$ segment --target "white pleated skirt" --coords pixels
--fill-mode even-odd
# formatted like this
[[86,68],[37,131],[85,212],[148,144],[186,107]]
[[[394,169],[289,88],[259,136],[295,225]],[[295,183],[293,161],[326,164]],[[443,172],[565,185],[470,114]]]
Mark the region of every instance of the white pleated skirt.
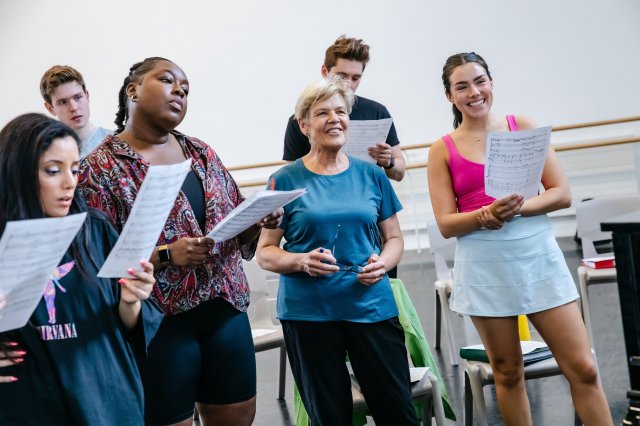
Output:
[[467,315],[493,317],[502,317],[539,312],[566,304],[579,298],[575,284],[566,264],[563,254],[556,241],[552,226],[546,214],[528,217],[517,217],[506,223],[501,230],[489,230],[483,229],[458,237],[453,277],[454,283],[451,299],[451,309],[459,313]]

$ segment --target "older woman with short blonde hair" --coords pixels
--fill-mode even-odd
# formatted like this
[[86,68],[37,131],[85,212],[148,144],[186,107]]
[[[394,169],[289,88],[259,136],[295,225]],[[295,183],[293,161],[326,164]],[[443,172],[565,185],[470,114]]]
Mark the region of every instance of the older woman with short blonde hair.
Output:
[[[410,397],[409,371],[403,333],[387,272],[399,263],[403,250],[403,240],[397,216],[401,206],[385,174],[372,163],[346,155],[341,149],[347,142],[349,115],[354,97],[348,85],[341,80],[327,79],[309,85],[300,96],[294,112],[300,128],[309,137],[311,149],[308,154],[276,172],[269,180],[269,188],[281,190],[306,188],[308,193],[286,206],[279,228],[263,230],[258,245],[258,263],[265,269],[281,274],[277,303],[278,315],[282,323],[293,374],[312,423],[320,425],[350,425],[352,417],[351,384],[345,361],[347,355],[377,425],[412,425],[417,423]],[[282,249],[279,244],[284,237],[286,241]]]

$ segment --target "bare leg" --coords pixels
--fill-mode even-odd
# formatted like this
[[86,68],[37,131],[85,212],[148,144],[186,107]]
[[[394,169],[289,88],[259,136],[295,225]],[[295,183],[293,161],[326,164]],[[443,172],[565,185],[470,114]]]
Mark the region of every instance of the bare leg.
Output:
[[219,405],[214,405],[197,403],[197,407],[200,414],[200,418],[203,426],[250,426],[253,422],[256,411],[256,396],[248,400],[236,403]]
[[529,315],[529,318],[549,347],[557,360],[559,366],[569,382],[574,406],[578,415],[585,426],[598,425],[613,425],[612,418],[598,375],[596,364],[590,349],[586,331],[576,301],[556,308]]
[[481,317],[471,317],[473,322],[487,351],[494,374],[498,404],[505,426],[528,426],[532,424],[529,402],[524,383],[524,370],[519,339],[517,317],[503,317],[499,318]]

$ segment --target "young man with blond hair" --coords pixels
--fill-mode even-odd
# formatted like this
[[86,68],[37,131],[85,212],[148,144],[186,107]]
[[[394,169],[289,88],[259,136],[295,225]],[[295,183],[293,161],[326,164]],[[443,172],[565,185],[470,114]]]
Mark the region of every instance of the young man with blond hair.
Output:
[[108,135],[113,132],[92,124],[90,118],[89,92],[87,91],[83,77],[77,70],[69,66],[55,65],[47,70],[41,79],[40,86],[41,94],[44,100],[44,106],[52,115],[57,117],[62,122],[73,129],[78,135],[81,141],[80,148],[80,157],[85,157]]
[[[325,59],[321,69],[322,77],[339,76],[348,81],[354,93],[360,83],[365,68],[369,60],[369,47],[362,39],[348,38],[343,34],[326,50]],[[369,155],[383,168],[388,178],[398,181],[402,180],[405,173],[406,165],[401,152],[395,127],[392,123],[385,143],[379,143],[374,147],[369,149]],[[283,160],[293,161],[307,154],[310,149],[308,138],[302,133],[295,119],[292,115],[288,122],[285,135]],[[350,117],[351,120],[377,120],[391,117],[385,106],[379,103],[357,95]]]

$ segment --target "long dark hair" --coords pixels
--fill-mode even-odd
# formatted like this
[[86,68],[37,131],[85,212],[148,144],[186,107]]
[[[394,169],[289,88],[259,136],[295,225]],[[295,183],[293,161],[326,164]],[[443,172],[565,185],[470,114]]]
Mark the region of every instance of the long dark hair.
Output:
[[[7,222],[11,221],[41,218],[45,217],[40,194],[39,171],[39,163],[42,156],[50,147],[55,139],[70,136],[79,144],[79,138],[73,130],[61,122],[37,113],[29,113],[13,118],[0,132],[0,235],[4,232]],[[81,273],[87,275],[89,262],[97,269],[97,265],[90,253],[90,237],[91,215],[89,215],[70,246],[70,251]],[[83,198],[76,189],[69,214],[83,212],[89,210]]]
[[[483,58],[474,52],[468,52],[466,53],[459,53],[451,56],[447,59],[443,68],[442,79],[446,94],[451,96],[451,87],[450,76],[457,67],[470,62],[475,62],[482,66],[485,70],[490,81],[492,78],[488,66]],[[453,103],[452,108],[454,117],[453,124],[454,128],[458,128],[463,119],[462,114],[457,107]]]
[[129,116],[128,107],[128,100],[126,91],[129,84],[133,82],[140,82],[143,76],[155,67],[158,62],[164,61],[174,63],[171,61],[161,57],[149,57],[140,62],[136,63],[130,67],[129,73],[125,78],[122,86],[118,94],[118,110],[116,114],[116,118],[114,122],[116,126],[116,134],[121,133],[124,129]]

